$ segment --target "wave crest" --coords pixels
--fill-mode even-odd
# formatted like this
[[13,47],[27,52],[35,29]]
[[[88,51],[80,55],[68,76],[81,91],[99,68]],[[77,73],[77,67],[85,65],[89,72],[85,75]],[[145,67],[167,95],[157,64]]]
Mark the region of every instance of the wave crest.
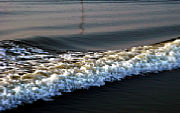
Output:
[[73,52],[71,51],[59,54],[54,54],[45,51],[41,49],[24,44],[20,44],[16,42],[12,41],[4,41],[0,42],[0,83],[0,110],[10,109],[16,107],[21,104],[26,103],[30,103],[39,99],[48,100],[53,96],[57,95],[61,95],[62,92],[70,92],[76,89],[87,88],[91,86],[99,86],[104,85],[106,81],[110,81],[119,80],[127,76],[137,75],[150,72],[157,72],[165,70],[171,70],[180,67],[180,39],[175,39],[175,40],[147,46],[132,47],[132,48],[125,50],[116,50],[93,52]]

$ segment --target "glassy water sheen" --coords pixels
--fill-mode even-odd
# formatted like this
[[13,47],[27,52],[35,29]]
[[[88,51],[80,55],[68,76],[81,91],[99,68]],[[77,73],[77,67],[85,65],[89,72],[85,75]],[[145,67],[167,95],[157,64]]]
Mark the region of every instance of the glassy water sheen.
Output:
[[[73,113],[95,112],[99,113],[104,112],[108,113],[112,112],[116,113],[135,112],[139,113],[150,112],[176,113],[180,111],[179,106],[179,88],[179,79],[179,70],[173,70],[180,67],[180,39],[178,38],[180,35],[180,1],[161,1],[153,0],[149,1],[143,0],[138,1],[126,0],[85,1],[71,0],[66,1],[60,0],[41,0],[37,1],[31,0],[0,0],[0,110],[5,112],[30,113],[64,113],[75,112]],[[125,79],[132,75],[136,77],[129,79]],[[138,75],[151,75],[149,76],[136,76]],[[53,97],[54,101],[49,101]],[[109,81],[117,81],[112,83]]]
[[179,9],[180,5],[178,1],[160,1],[148,2],[144,1],[140,2],[132,1],[91,1],[57,1],[52,2],[47,0],[43,2],[30,1],[28,2],[23,1],[21,2],[0,2],[0,39],[3,40],[16,39],[20,39],[28,41],[32,44],[40,46],[47,49],[70,49],[87,50],[118,49],[127,48],[131,46],[143,45],[158,42],[177,37],[179,36],[180,27],[180,11]]

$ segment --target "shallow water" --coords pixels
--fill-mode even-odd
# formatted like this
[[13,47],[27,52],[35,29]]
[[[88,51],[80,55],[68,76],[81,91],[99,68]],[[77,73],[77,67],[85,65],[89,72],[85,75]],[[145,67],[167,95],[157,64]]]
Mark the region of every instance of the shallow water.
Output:
[[[70,92],[75,89],[88,88],[91,86],[104,86],[99,88],[90,88],[90,90],[79,90],[72,93],[57,97],[53,102],[45,102],[39,101],[33,104],[6,112],[31,112],[35,113],[46,112],[89,112],[155,112],[177,112],[179,104],[179,92],[178,81],[180,80],[178,76],[180,70],[163,72],[156,74],[160,71],[179,68],[180,44],[180,40],[176,37],[180,37],[180,2],[178,1],[84,1],[22,1],[13,1],[1,0],[0,3],[0,88],[1,95],[0,110],[8,109],[12,107],[17,107],[18,104],[28,103],[41,99],[50,101],[49,97],[62,94],[65,92]],[[150,72],[154,73],[147,77],[138,77],[113,83],[109,83],[105,85],[105,81],[109,81],[120,80],[127,76],[146,74]],[[152,44],[172,39],[176,39],[158,44],[147,46],[139,46]],[[32,111],[29,111],[30,107],[33,107]]]

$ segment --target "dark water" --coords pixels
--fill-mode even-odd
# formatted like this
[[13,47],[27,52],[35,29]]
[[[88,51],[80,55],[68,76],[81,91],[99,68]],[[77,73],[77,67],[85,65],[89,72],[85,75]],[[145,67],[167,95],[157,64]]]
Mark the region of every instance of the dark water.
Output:
[[[175,38],[180,36],[180,1],[124,1],[120,0],[116,1],[112,0],[100,1],[67,1],[55,0],[51,1],[47,0],[34,1],[30,0],[27,1],[21,0],[14,1],[10,0],[0,0],[0,40],[19,40],[46,50],[73,50],[77,51],[82,50],[99,50],[122,49],[134,46],[151,44]],[[108,83],[104,86],[100,87],[94,87],[87,90],[78,90],[71,93],[67,93],[58,97],[54,97],[54,100],[49,102],[39,101],[32,104],[26,104],[15,109],[6,111],[8,113],[82,113],[162,113],[178,113],[180,110],[179,106],[180,104],[180,75],[179,77],[180,70],[176,70],[172,71],[168,71],[154,74],[147,74],[150,76],[140,76],[129,79],[126,79],[118,82]]]

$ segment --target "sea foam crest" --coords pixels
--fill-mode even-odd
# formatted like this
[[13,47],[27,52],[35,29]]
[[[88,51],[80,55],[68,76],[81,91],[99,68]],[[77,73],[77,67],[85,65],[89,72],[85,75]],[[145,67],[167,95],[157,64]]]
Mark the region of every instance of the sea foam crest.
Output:
[[14,51],[18,54],[22,53],[18,51],[22,51],[25,53],[22,55],[17,55],[13,56],[13,62],[3,59],[3,55],[5,55],[7,50],[0,48],[1,62],[7,63],[6,64],[2,72],[0,72],[0,110],[3,110],[13,108],[24,103],[31,103],[39,99],[48,100],[53,96],[57,95],[61,95],[62,92],[70,92],[75,89],[88,88],[91,86],[99,86],[104,85],[106,81],[120,80],[125,77],[144,73],[175,69],[180,67],[180,39],[175,39],[177,40],[157,44],[149,46],[145,46],[133,47],[127,50],[115,50],[100,52],[68,52],[53,56],[43,50],[32,48],[31,49],[37,50],[31,54],[31,52],[27,52],[26,48],[23,49],[19,47],[13,50],[9,48],[9,50]]

